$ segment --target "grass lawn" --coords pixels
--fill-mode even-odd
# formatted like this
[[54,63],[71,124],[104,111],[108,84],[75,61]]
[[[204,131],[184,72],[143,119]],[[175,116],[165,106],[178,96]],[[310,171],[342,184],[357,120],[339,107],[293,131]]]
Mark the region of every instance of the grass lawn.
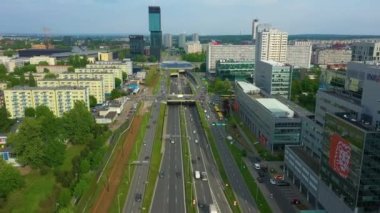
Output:
[[60,167],[60,170],[64,171],[68,171],[72,169],[72,159],[77,156],[81,154],[80,153],[85,147],[85,145],[72,145],[68,147],[65,154],[65,158],[63,163]]
[[[38,171],[32,171],[31,173],[25,176],[25,185],[22,189],[15,192],[11,193],[5,206],[1,210],[0,212],[24,213],[25,212],[42,212],[39,205],[41,201],[43,201],[50,196],[53,190],[55,182],[55,178],[52,172],[50,172],[44,176],[40,175]],[[50,210],[44,209],[43,211],[48,211]]]
[[162,144],[162,139],[163,127],[166,111],[166,104],[161,104],[160,107],[160,112],[159,117],[157,123],[154,141],[152,149],[152,152],[150,164],[147,183],[143,197],[143,205],[142,203],[143,208],[145,208],[143,212],[149,212],[151,203],[152,203],[153,195],[158,174],[160,165],[162,158],[161,148]]

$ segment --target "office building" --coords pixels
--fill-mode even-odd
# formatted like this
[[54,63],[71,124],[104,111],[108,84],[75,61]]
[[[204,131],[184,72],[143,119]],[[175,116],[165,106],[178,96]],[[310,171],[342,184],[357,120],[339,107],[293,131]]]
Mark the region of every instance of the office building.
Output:
[[181,48],[185,48],[186,40],[186,34],[180,34],[178,38],[178,47]]
[[45,62],[49,64],[47,65],[55,65],[56,63],[56,58],[47,56],[34,56],[29,59],[30,64],[35,65],[37,65],[41,62]]
[[58,79],[102,79],[103,81],[103,92],[107,95],[111,94],[112,90],[115,89],[115,80],[114,75],[113,73],[99,72],[91,72],[89,73],[63,73],[59,74]]
[[97,104],[101,104],[105,102],[105,94],[103,84],[103,80],[101,79],[53,79],[49,80],[45,79],[46,80],[38,80],[37,83],[37,87],[60,87],[64,86],[75,87],[83,87],[88,88],[89,95],[90,95],[96,98],[97,102]]
[[299,42],[297,41],[287,46],[287,56],[286,63],[291,65],[295,67],[296,68],[310,68],[312,52],[312,46],[310,42]]
[[257,31],[256,32],[259,20],[258,19],[254,19],[252,22],[252,40],[255,42],[256,41]]
[[113,60],[113,56],[112,52],[99,52],[98,55],[98,61],[111,61]]
[[245,81],[248,79],[254,78],[255,65],[254,61],[237,61],[233,60],[229,59],[231,60],[218,60],[216,66],[216,76],[222,79],[227,79],[231,81]]
[[172,35],[170,34],[164,34],[163,39],[163,46],[166,48],[172,48]]
[[130,48],[130,52],[132,56],[140,55],[144,55],[144,46],[145,48],[144,36],[142,35],[131,35],[129,36]]
[[219,60],[226,60],[247,61],[254,61],[255,57],[255,46],[253,45],[217,45],[209,43],[206,56],[206,64],[207,72],[211,73],[215,73],[216,69],[216,62]]
[[351,61],[352,56],[352,52],[351,50],[341,49],[322,49],[315,51],[313,57],[313,64],[321,65],[336,64],[346,64]]
[[279,95],[285,98],[289,98],[290,96],[292,71],[290,66],[278,62],[272,61],[261,60],[261,61],[256,62],[255,76],[255,80],[256,86],[262,89],[267,93],[271,95]]
[[76,101],[83,101],[89,109],[89,95],[88,88],[80,87],[58,87],[54,88],[34,87],[15,87],[13,88],[4,90],[5,101],[6,107],[9,113],[11,119],[20,118],[24,117],[24,112],[27,107],[35,108],[40,105],[46,106],[58,117],[62,116],[64,112],[71,110],[73,108]]
[[256,48],[255,61],[264,60],[271,60],[282,63],[286,63],[287,49],[288,38],[288,34],[277,29],[264,27],[262,28],[258,27],[256,42]]
[[351,45],[352,55],[352,61],[373,61],[380,62],[380,42],[359,42]]
[[161,22],[161,16],[160,7],[156,6],[150,6],[149,9],[149,21],[150,41],[150,54],[156,57],[159,61],[161,58],[162,39]]
[[75,73],[112,73],[114,76],[114,78],[120,78],[118,79],[122,80],[122,70],[118,68],[89,68],[85,67],[87,68],[77,68],[75,69]]
[[[129,59],[125,59],[122,61],[111,61],[107,62],[101,61],[97,61],[93,64],[88,64],[87,63],[86,68],[93,69],[120,69],[120,70],[128,75],[132,75],[133,69],[133,62]],[[119,73],[116,75],[120,77],[120,73]]]
[[285,145],[295,145],[299,144],[301,128],[301,119],[297,113],[286,105],[275,98],[264,92],[252,84],[245,82],[237,81],[235,87],[235,93],[236,97],[238,114],[249,130],[252,131],[257,138],[260,144],[272,152],[283,152]]
[[184,48],[184,50],[187,54],[192,53],[198,53],[202,52],[202,46],[199,42],[199,41],[197,42],[186,42]]
[[195,42],[199,42],[199,35],[197,33],[193,33],[192,36],[192,41]]

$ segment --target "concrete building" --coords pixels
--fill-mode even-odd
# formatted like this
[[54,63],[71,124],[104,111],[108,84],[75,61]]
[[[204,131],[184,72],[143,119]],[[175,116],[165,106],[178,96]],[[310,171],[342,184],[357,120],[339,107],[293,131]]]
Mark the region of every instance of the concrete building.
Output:
[[216,76],[222,79],[227,79],[232,81],[241,80],[239,81],[244,81],[248,79],[249,78],[254,78],[255,69],[255,65],[254,61],[245,61],[225,60],[218,60],[216,66]]
[[65,73],[59,74],[58,79],[102,79],[103,81],[103,92],[107,95],[111,93],[114,88],[115,90],[115,85],[114,74],[110,73],[103,72],[101,73]]
[[267,93],[271,95],[279,95],[285,98],[289,98],[290,96],[292,71],[290,66],[278,62],[272,61],[261,60],[261,61],[256,62],[255,77],[255,82],[256,86],[262,89]]
[[7,142],[6,143],[7,139],[7,136],[5,135],[0,134],[0,150],[4,149]]
[[256,40],[257,28],[259,20],[258,19],[254,19],[252,22],[252,39],[255,43]]
[[113,60],[113,56],[112,52],[98,52],[98,61],[111,61]]
[[380,62],[380,42],[359,42],[351,45],[352,53],[352,61],[373,61]]
[[291,65],[295,67],[296,68],[310,68],[312,52],[312,46],[310,42],[295,42],[287,46],[287,56],[286,63]]
[[48,71],[50,73],[57,74],[65,72],[67,72],[70,66],[64,65],[37,65],[36,68],[37,73],[45,73],[45,71]]
[[202,47],[199,41],[197,42],[186,42],[184,48],[184,49],[187,54],[192,53],[197,53],[202,52]]
[[199,42],[199,35],[197,33],[193,33],[192,36],[192,41],[195,42]]
[[237,81],[235,87],[235,92],[239,116],[246,125],[256,136],[259,142],[260,143],[269,150],[273,151],[283,152],[286,145],[298,145],[301,131],[301,119],[297,113],[278,100],[270,97],[270,96],[252,84],[244,82]]
[[144,36],[142,35],[131,35],[129,36],[130,46],[130,52],[132,56],[140,55],[144,55],[144,46],[145,48]]
[[[95,64],[88,64],[87,63],[86,68],[93,69],[120,69],[120,70],[128,75],[132,75],[133,69],[133,62],[129,59],[125,59],[122,61],[107,61],[109,62],[99,61],[95,62]],[[120,78],[119,74],[118,75]]]
[[73,108],[76,101],[83,101],[89,109],[89,95],[88,88],[80,87],[58,87],[54,88],[32,87],[15,87],[11,89],[4,90],[5,100],[6,107],[10,114],[10,119],[20,118],[24,117],[25,108],[30,107],[35,108],[40,105],[45,105],[58,117],[62,116],[64,112],[68,111]]
[[34,56],[29,59],[30,64],[35,65],[37,65],[41,62],[47,62],[49,66],[50,65],[56,65],[56,58],[47,56]]
[[172,48],[172,35],[170,34],[164,34],[163,39],[163,46],[166,48]]
[[150,53],[151,55],[156,57],[160,62],[161,59],[162,40],[161,21],[161,14],[160,7],[156,6],[149,6],[149,21],[150,41]]
[[256,43],[256,48],[255,61],[264,60],[272,60],[277,62],[286,63],[287,52],[288,34],[277,29],[263,27],[265,28],[258,28]]
[[178,40],[178,47],[181,48],[185,48],[186,40],[186,34],[180,34]]
[[2,90],[0,90],[0,107],[3,107],[5,104],[4,91]]
[[345,64],[351,61],[352,54],[352,50],[338,49],[321,49],[323,50],[318,50],[314,52],[313,59],[313,64],[323,65],[334,64]]
[[88,88],[89,95],[90,95],[96,98],[97,102],[97,104],[101,104],[105,102],[105,94],[103,84],[103,80],[101,79],[53,79],[49,80],[38,80],[37,83],[37,87],[60,87],[64,86],[75,87],[83,87]]
[[[77,68],[75,69],[75,73],[112,73],[114,76],[114,78],[120,78],[118,79],[122,80],[122,70],[118,68],[89,68],[85,67],[87,68]],[[92,67],[91,65],[90,67]]]
[[209,44],[208,47],[206,57],[206,67],[208,72],[211,73],[215,73],[216,69],[216,62],[219,60],[226,60],[247,61],[254,61],[255,57],[255,46],[253,45],[219,45]]

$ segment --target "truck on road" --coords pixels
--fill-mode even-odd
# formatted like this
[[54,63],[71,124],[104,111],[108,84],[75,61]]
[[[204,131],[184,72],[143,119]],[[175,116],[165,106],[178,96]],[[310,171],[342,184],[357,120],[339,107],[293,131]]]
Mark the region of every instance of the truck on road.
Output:
[[216,206],[214,204],[210,204],[209,207],[209,212],[212,213],[218,213]]

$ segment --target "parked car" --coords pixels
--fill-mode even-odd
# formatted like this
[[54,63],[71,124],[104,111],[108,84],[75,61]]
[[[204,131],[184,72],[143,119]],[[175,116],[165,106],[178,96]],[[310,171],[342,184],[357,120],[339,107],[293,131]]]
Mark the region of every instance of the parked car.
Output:
[[264,181],[263,177],[257,177],[257,179],[259,183],[263,183]]
[[161,171],[159,174],[160,179],[161,178],[164,178],[165,174],[164,171]]
[[274,185],[278,184],[277,183],[277,181],[275,179],[271,178],[270,179],[270,183]]
[[277,181],[277,186],[290,186],[290,183],[286,181],[280,180],[282,181]]

